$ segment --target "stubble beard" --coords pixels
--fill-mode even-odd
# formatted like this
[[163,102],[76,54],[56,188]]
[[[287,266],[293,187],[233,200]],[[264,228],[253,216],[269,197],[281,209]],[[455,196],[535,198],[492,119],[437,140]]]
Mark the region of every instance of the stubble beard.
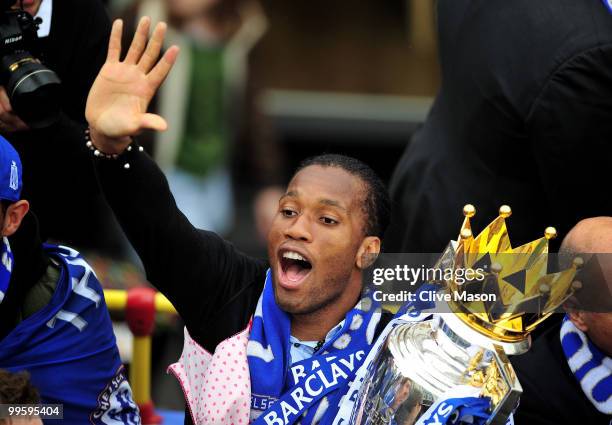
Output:
[[[351,274],[351,270],[346,271],[338,274],[332,278],[326,280],[323,284],[311,289],[297,306],[291,302],[291,295],[283,297],[283,300],[279,296],[275,285],[275,300],[278,306],[284,311],[290,314],[302,316],[315,314],[327,308],[339,299],[349,282]],[[332,291],[325,291],[325,288],[330,288]],[[318,297],[317,294],[324,294]]]

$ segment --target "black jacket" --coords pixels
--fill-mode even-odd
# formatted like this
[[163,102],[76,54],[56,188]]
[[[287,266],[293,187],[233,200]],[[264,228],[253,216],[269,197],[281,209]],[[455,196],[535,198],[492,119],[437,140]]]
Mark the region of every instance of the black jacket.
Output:
[[[196,229],[177,208],[164,175],[146,153],[134,149],[125,153],[117,160],[95,160],[100,183],[107,200],[128,238],[143,262],[148,280],[171,301],[183,319],[192,337],[205,349],[212,352],[218,343],[246,327],[262,290],[268,265],[267,261],[254,259],[240,252],[229,243],[214,233]],[[129,170],[122,167],[126,162],[130,164]]]
[[612,214],[612,197],[600,191],[612,183],[609,167],[612,150],[612,14],[601,0],[438,0],[439,51],[442,74],[441,88],[427,119],[406,150],[395,171],[391,185],[394,221],[386,239],[386,251],[409,252],[441,252],[451,238],[456,236],[461,225],[463,204],[473,203],[477,210],[473,228],[476,233],[497,216],[498,207],[509,204],[515,212],[509,222],[509,230],[514,246],[541,237],[546,226],[555,226],[562,237],[581,218]]
[[38,222],[33,213],[29,212],[22,221],[21,225],[14,235],[9,238],[10,247],[14,257],[14,266],[12,271],[8,290],[0,306],[0,341],[5,337],[24,319],[23,314],[25,301],[30,290],[39,283],[50,264],[50,260],[43,250],[42,244],[38,232]]
[[103,209],[103,199],[98,189],[90,162],[80,156],[81,151],[72,149],[69,141],[72,133],[71,126],[80,128],[85,124],[84,111],[89,90],[105,60],[110,29],[110,21],[101,0],[55,0],[53,4],[50,35],[39,40],[44,63],[58,74],[62,82],[61,106],[63,113],[59,122],[49,128],[2,134],[19,152],[23,166],[23,186],[22,199],[29,200],[40,221],[40,229],[43,240],[51,238],[79,247],[96,245],[102,237],[99,232],[110,212]]

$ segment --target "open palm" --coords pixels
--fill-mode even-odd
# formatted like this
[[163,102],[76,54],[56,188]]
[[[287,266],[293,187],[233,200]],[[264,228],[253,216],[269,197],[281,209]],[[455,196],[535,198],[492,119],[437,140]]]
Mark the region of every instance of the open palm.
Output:
[[166,51],[162,58],[158,59],[161,50],[166,28],[165,23],[159,23],[147,43],[150,19],[146,17],[141,19],[125,59],[120,62],[122,21],[118,20],[113,23],[109,44],[107,59],[93,84],[88,97],[86,109],[86,117],[92,129],[112,139],[135,135],[146,128],[161,131],[167,128],[165,120],[160,116],[146,112],[149,102],[168,74],[178,54],[178,48],[174,45]]

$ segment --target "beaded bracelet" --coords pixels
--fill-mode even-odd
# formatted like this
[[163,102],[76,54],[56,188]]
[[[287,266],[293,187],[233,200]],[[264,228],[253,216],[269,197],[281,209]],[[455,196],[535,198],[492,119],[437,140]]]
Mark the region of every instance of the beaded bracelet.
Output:
[[[87,148],[92,152],[94,156],[103,159],[111,160],[115,160],[119,158],[120,154],[111,154],[105,153],[96,148],[93,143],[91,137],[89,128],[86,128],[84,132],[86,144]],[[131,144],[127,146],[126,151],[131,152],[136,142],[132,142]],[[143,152],[144,148],[141,146],[137,146],[138,152]],[[131,168],[129,163],[125,163],[123,167],[127,169]]]

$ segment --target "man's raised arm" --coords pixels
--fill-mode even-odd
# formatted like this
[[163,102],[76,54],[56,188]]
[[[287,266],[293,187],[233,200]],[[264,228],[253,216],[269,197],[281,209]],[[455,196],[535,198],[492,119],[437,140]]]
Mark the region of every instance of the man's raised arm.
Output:
[[164,23],[158,24],[147,43],[150,20],[144,17],[140,22],[133,40],[124,60],[120,62],[122,21],[115,21],[112,28],[107,59],[92,87],[87,101],[86,116],[90,126],[90,147],[97,158],[95,164],[101,187],[122,228],[144,263],[148,279],[171,300],[187,324],[197,324],[214,314],[239,292],[256,282],[262,285],[266,264],[241,254],[216,234],[195,229],[178,209],[162,172],[152,160],[133,143],[132,137],[146,129],[162,131],[168,126],[162,116],[146,113],[149,102],[168,74],[178,54],[178,47],[172,46],[159,58],[166,27]]

